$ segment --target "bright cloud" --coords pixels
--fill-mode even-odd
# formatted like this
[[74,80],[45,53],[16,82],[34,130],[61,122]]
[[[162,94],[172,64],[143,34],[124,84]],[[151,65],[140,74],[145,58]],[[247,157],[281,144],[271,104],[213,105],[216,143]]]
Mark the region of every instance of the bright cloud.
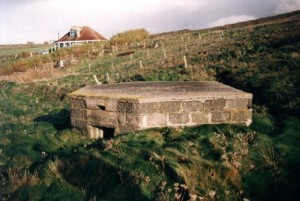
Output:
[[275,13],[279,14],[293,11],[298,10],[300,9],[300,0],[280,0],[276,8]]
[[223,18],[220,19],[214,22],[209,24],[208,27],[223,26],[221,25],[231,24],[239,22],[247,21],[256,19],[256,17],[252,16],[244,15],[240,15],[242,16],[231,16]]

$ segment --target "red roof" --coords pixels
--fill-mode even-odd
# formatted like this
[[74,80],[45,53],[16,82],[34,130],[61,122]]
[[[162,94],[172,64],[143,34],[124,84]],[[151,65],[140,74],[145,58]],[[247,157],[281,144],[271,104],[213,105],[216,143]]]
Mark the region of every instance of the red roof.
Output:
[[[98,33],[94,30],[91,28],[87,26],[76,26],[72,27],[70,31],[61,38],[55,42],[73,41],[78,41],[95,40],[108,40],[102,36],[102,35]],[[75,30],[77,29],[81,31],[80,32],[79,37],[76,36],[72,37],[70,36],[70,32],[72,29]]]

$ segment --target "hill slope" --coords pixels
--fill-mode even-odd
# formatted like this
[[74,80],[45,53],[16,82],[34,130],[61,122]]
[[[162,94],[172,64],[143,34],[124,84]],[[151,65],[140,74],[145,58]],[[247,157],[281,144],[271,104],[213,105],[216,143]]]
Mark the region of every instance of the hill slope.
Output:
[[[69,76],[42,82],[21,84],[0,82],[0,180],[2,185],[0,198],[12,200],[24,199],[37,200],[43,199],[52,200],[101,200],[173,200],[203,199],[214,200],[241,200],[245,198],[252,200],[289,200],[300,198],[298,190],[299,182],[300,157],[299,119],[300,11],[292,13],[250,22],[204,30],[174,32],[155,35],[142,42],[116,48],[117,44],[105,45],[89,45],[60,51],[51,56],[52,60],[62,57],[66,60],[74,59],[75,63],[67,63],[66,68],[60,70]],[[210,125],[175,130],[170,128],[156,129],[134,133],[107,140],[92,140],[71,131],[70,124],[70,110],[66,94],[86,85],[94,85],[93,74],[102,82],[169,80],[217,80],[254,94],[254,122],[249,128],[231,125]],[[47,63],[33,58],[34,64],[40,64],[40,71],[50,74],[54,70],[41,66]],[[11,68],[11,62],[4,62],[0,72]],[[184,61],[184,55],[187,60],[187,67]],[[20,61],[16,60],[14,66]]]

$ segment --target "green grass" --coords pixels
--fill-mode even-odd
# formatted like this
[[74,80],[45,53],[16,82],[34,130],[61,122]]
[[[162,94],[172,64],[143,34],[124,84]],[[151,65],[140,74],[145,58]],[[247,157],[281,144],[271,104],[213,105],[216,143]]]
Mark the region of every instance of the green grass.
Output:
[[0,56],[7,55],[14,55],[24,52],[28,52],[37,53],[42,50],[47,50],[47,52],[49,48],[49,44],[48,46],[37,47],[27,48],[14,48],[4,49],[0,49]]
[[[38,105],[36,99],[19,93],[14,93],[1,98],[1,103],[5,100],[9,101],[13,110],[6,110],[8,105],[4,105],[1,111],[5,118],[0,126],[1,134],[0,148],[2,152],[0,159],[3,168],[1,174],[5,175],[5,169],[9,173],[2,193],[12,199],[27,198],[31,200],[48,199],[68,199],[71,194],[77,200],[88,199],[115,200],[119,198],[126,200],[152,200],[162,195],[173,197],[175,192],[174,183],[186,184],[189,188],[187,194],[195,194],[208,197],[209,191],[215,191],[217,200],[231,199],[236,200],[241,197],[252,198],[256,200],[285,200],[292,199],[297,191],[298,182],[299,152],[299,120],[289,115],[285,115],[278,119],[270,115],[255,115],[253,124],[249,128],[240,126],[226,125],[208,125],[180,130],[165,128],[139,132],[117,137],[112,140],[91,140],[84,136],[69,131],[70,126],[68,121],[69,117],[69,110],[62,101],[55,110],[46,99],[38,99]],[[16,90],[16,85],[8,84],[5,90],[10,91]],[[12,172],[17,172],[19,180],[24,181],[19,184]],[[271,147],[274,152],[274,156],[267,150]],[[168,182],[162,189],[161,185],[163,181]],[[22,179],[26,174],[30,178]],[[244,195],[238,194],[243,189]],[[239,164],[238,170],[233,166]],[[226,190],[231,193],[226,196]],[[169,194],[167,189],[171,189]]]
[[[0,82],[0,199],[17,200],[172,200],[176,197],[187,201],[191,195],[211,200],[241,200],[245,198],[254,200],[299,200],[300,144],[299,95],[299,53],[300,43],[296,36],[299,28],[299,14],[294,12],[294,16],[283,20],[272,18],[270,23],[255,23],[245,26],[222,27],[221,31],[207,30],[178,32],[153,36],[144,42],[158,44],[161,48],[150,48],[148,56],[147,49],[132,47],[133,62],[129,56],[117,57],[118,52],[95,57],[87,61],[84,55],[77,64],[61,71],[73,71],[79,73],[58,79],[35,83],[21,84]],[[117,81],[216,80],[254,94],[254,113],[252,126],[248,127],[233,125],[205,125],[191,128],[177,129],[168,128],[152,129],[115,137],[109,140],[92,140],[87,137],[71,131],[70,118],[70,108],[66,94],[87,85],[95,85],[92,75],[97,75],[99,81],[107,82],[106,73],[109,73],[111,81]],[[183,62],[183,55],[187,55],[189,67],[185,68]],[[167,56],[165,60],[161,46],[163,42]],[[139,60],[143,61],[144,68],[139,67]],[[199,32],[202,37],[199,41]]]

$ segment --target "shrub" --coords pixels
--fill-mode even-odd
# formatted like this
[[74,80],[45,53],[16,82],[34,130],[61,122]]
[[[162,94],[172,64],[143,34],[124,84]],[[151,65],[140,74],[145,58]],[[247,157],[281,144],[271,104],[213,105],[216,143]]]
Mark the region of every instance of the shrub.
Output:
[[0,75],[7,75],[11,74],[15,72],[24,72],[28,69],[32,67],[32,59],[28,58],[26,59],[19,59],[13,62],[7,64],[3,66],[1,66],[0,71]]
[[68,54],[67,50],[64,48],[62,48],[54,52],[52,56],[53,56],[53,61],[58,62],[56,61],[62,60],[66,58]]
[[17,61],[12,64],[13,68],[13,72],[23,72],[27,70],[30,66],[30,64],[29,59],[21,59]]
[[111,37],[110,41],[112,44],[116,44],[116,43],[121,45],[127,43],[137,42],[147,38],[149,38],[150,34],[146,29],[136,29],[134,30],[130,30],[119,33]]
[[43,62],[41,57],[37,56],[33,58],[33,66],[32,67],[36,68],[40,66],[40,64],[41,66]]
[[52,58],[51,55],[47,54],[42,56],[43,63],[48,63],[52,62]]
[[25,51],[22,51],[19,55],[20,58],[27,58],[31,56],[29,52]]

